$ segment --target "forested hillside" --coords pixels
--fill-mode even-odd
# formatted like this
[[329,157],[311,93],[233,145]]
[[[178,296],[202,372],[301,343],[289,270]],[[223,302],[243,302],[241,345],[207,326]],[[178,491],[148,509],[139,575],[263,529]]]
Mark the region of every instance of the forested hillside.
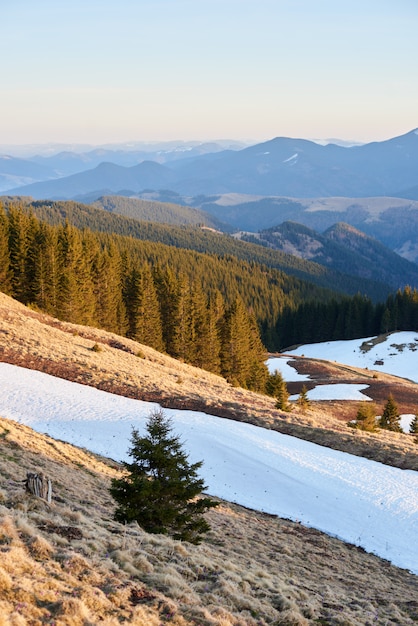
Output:
[[358,295],[351,298],[344,298],[327,302],[306,302],[296,307],[286,307],[278,316],[274,333],[275,339],[282,348],[297,344],[309,343],[334,340],[368,337],[397,330],[418,330],[418,290],[407,287],[389,296],[386,301],[375,305],[368,299]]
[[[355,277],[341,273],[313,262],[276,250],[271,250],[262,246],[237,240],[230,236],[212,232],[196,226],[177,226],[138,220],[107,212],[92,206],[69,201],[33,201],[27,197],[19,200],[22,206],[41,219],[51,224],[64,224],[66,220],[78,228],[123,235],[146,241],[164,243],[170,246],[192,250],[222,258],[233,257],[250,263],[274,268],[307,282],[340,293],[351,295],[362,293],[376,302],[384,300],[392,290],[389,285],[375,280]],[[6,206],[16,204],[16,199],[3,197]]]
[[173,225],[184,225],[205,226],[218,229],[223,230],[221,224],[218,219],[202,210],[168,202],[155,201],[128,197],[119,195],[117,196],[102,196],[91,205],[95,208],[103,209],[110,213],[114,213],[138,220],[162,223]]

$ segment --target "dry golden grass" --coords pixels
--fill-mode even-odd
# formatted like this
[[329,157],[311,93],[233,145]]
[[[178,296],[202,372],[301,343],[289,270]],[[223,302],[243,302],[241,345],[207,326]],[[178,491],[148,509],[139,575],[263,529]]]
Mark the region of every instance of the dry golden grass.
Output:
[[[175,626],[245,626],[326,624],[331,625],[412,624],[418,621],[417,578],[362,550],[295,523],[225,503],[207,513],[211,529],[203,543],[197,546],[172,540],[167,536],[146,534],[137,524],[125,526],[113,521],[113,504],[108,493],[109,479],[120,471],[115,464],[66,444],[56,442],[12,421],[0,419],[0,625],[37,625],[74,626],[130,624],[140,626],[171,624]],[[53,499],[51,505],[23,491],[26,470],[40,470],[53,479]]]

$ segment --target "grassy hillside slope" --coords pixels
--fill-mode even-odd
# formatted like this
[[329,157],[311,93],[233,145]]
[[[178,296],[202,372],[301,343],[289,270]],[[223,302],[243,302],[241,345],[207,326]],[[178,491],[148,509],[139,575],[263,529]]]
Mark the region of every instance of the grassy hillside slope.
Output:
[[[66,444],[52,440],[12,421],[0,419],[0,625],[27,625],[84,626],[95,624],[114,626],[121,623],[139,626],[263,626],[267,625],[306,626],[310,624],[414,624],[418,618],[418,603],[413,599],[416,577],[354,547],[298,524],[224,503],[207,515],[212,528],[202,545],[197,546],[172,540],[166,536],[146,534],[138,525],[124,526],[112,520],[113,504],[108,494],[109,479],[120,471],[114,464]],[[26,493],[22,484],[27,471],[42,471],[53,480],[53,496],[51,505]]]

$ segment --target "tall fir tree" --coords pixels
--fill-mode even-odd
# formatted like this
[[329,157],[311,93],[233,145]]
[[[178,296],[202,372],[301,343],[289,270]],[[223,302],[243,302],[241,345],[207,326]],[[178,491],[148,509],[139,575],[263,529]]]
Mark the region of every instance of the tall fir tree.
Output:
[[15,298],[26,304],[30,299],[30,286],[27,273],[28,263],[28,256],[31,240],[34,233],[34,218],[17,205],[13,205],[9,207],[8,213],[9,229],[8,227],[9,239],[9,245],[10,265],[12,269],[12,293]]
[[67,222],[64,226],[59,227],[58,234],[58,247],[60,267],[59,296],[58,316],[61,318],[74,323],[90,325],[94,320],[95,310],[95,302],[91,272],[91,267],[88,263],[87,252],[87,246],[84,246],[81,233]]
[[190,362],[196,366],[216,373],[220,373],[220,342],[218,333],[217,316],[217,312],[212,303],[210,298],[206,298],[201,288],[194,285],[191,294],[191,318],[193,326],[193,333],[194,341],[192,358]]
[[252,390],[264,392],[268,374],[267,366],[265,365],[266,353],[259,336],[257,328],[252,317],[246,309],[244,304],[240,298],[236,298],[232,304],[227,308],[220,324],[221,356],[221,373],[230,382]]
[[195,330],[196,332],[195,319],[195,312],[192,300],[191,283],[184,275],[177,275],[177,294],[175,316],[177,321],[172,348],[172,356],[187,362],[192,362],[195,354],[194,350]]
[[247,383],[248,388],[254,391],[264,393],[269,375],[268,369],[266,364],[267,354],[266,350],[260,338],[260,334],[254,314],[251,311],[248,316],[249,330],[249,354],[250,368]]
[[168,354],[176,358],[178,357],[181,350],[179,339],[180,294],[179,289],[179,284],[173,272],[169,267],[163,268],[159,265],[153,266],[153,275],[160,307],[160,313],[162,325],[163,341],[166,350]]
[[12,293],[11,280],[10,258],[9,249],[9,234],[8,219],[2,203],[0,203],[0,289],[3,293],[10,294]]
[[162,332],[162,327],[159,303],[151,271],[148,265],[144,264],[141,269],[133,268],[127,278],[125,292],[125,299],[127,311],[128,323],[128,336],[159,351],[163,351],[164,347]]
[[99,326],[104,329],[121,335],[125,334],[127,330],[127,322],[125,305],[123,300],[122,285],[122,262],[121,257],[115,245],[111,241],[102,249],[96,244],[92,260],[92,274],[93,288],[95,299],[95,318]]
[[56,230],[44,222],[38,222],[37,229],[35,235],[31,243],[28,254],[28,276],[30,284],[30,301],[49,314],[56,316],[58,313],[59,289],[59,262],[58,255],[57,234]]

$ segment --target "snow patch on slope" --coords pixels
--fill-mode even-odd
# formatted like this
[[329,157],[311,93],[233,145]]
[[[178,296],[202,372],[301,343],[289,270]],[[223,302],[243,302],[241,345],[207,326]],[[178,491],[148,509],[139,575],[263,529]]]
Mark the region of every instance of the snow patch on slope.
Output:
[[358,339],[346,341],[335,341],[304,345],[286,353],[292,355],[297,355],[337,362],[356,367],[380,371],[407,379],[418,383],[418,333],[411,331],[390,333],[385,338],[370,337],[366,339]]
[[[242,505],[295,520],[357,545],[417,574],[418,570],[418,472],[394,468],[262,428],[197,412],[165,409],[166,414],[172,419],[175,432],[179,435],[192,462],[204,459],[200,474],[208,486],[208,493]],[[147,417],[158,405],[113,395],[107,392],[8,364],[0,362],[0,415],[25,424],[40,432],[119,460],[127,459],[132,426],[144,433]]]
[[296,162],[296,161],[298,157],[298,153],[295,153],[295,154],[288,158],[284,160],[283,159],[283,163]]

